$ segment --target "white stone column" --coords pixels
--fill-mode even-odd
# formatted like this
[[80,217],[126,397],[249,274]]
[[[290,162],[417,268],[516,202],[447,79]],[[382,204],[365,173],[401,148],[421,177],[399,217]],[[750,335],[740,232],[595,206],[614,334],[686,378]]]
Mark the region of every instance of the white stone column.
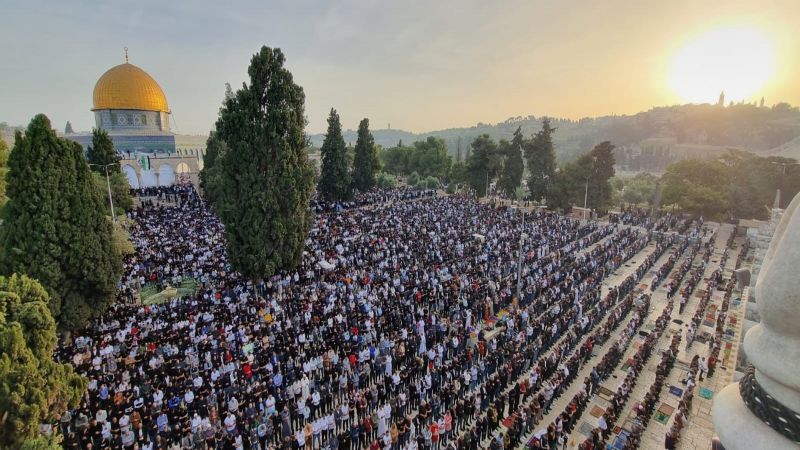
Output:
[[[797,415],[800,410],[800,194],[793,199],[775,230],[755,285],[757,306],[762,322],[749,330],[744,339],[744,348],[749,361],[755,368],[755,379],[765,392]],[[748,408],[741,396],[738,383],[734,383],[721,390],[714,400],[713,419],[716,431],[726,450],[765,449],[777,450],[788,449],[798,449],[798,445],[765,423]]]

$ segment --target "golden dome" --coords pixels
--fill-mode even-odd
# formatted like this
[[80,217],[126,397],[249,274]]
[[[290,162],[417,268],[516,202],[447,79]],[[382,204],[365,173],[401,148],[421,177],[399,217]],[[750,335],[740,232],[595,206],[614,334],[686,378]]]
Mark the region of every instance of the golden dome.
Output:
[[155,80],[141,68],[127,62],[113,67],[101,76],[94,87],[93,98],[93,110],[110,109],[124,109],[154,111],[169,112],[167,100],[161,88]]

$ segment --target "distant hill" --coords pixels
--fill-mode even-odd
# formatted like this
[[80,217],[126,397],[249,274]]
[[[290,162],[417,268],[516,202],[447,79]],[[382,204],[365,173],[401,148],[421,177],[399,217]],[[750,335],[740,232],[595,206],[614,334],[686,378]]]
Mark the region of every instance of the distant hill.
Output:
[[[637,146],[641,141],[651,138],[673,138],[678,144],[697,144],[713,146],[729,146],[763,153],[800,137],[800,111],[784,103],[771,107],[759,107],[749,104],[740,104],[723,107],[708,104],[659,107],[633,115],[609,116],[576,120],[552,118],[550,123],[557,128],[554,137],[557,155],[560,161],[568,161],[589,150],[597,143],[608,140],[617,146]],[[541,117],[528,116],[510,118],[503,122],[495,124],[478,124],[472,127],[454,128],[423,133],[413,133],[401,130],[373,129],[376,143],[384,147],[395,147],[401,139],[406,144],[432,136],[444,139],[451,155],[455,156],[460,138],[462,151],[478,136],[485,133],[496,139],[511,139],[513,133],[519,126],[527,137],[541,128]],[[348,130],[343,133],[345,141],[354,144],[356,140],[356,130]],[[315,146],[321,146],[325,134],[315,134],[309,137]]]

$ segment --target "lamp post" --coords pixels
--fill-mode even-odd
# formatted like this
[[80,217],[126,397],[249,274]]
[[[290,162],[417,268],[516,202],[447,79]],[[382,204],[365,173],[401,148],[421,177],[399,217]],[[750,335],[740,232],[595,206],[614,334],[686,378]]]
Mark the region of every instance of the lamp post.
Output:
[[591,176],[587,176],[586,179],[585,186],[584,207],[583,215],[584,220],[587,220],[587,211],[588,191],[588,184],[590,177]]
[[96,164],[91,164],[90,162],[89,166],[101,167],[104,169],[106,177],[108,193],[110,205],[112,218],[112,222],[116,222],[116,217],[113,202],[112,193],[110,185],[110,181],[108,169],[111,166],[116,166],[118,163],[113,163],[104,165]]

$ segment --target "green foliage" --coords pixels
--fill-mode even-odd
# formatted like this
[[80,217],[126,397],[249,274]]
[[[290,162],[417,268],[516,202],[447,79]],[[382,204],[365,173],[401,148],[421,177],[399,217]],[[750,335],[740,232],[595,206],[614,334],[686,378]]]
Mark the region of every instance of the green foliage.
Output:
[[511,142],[501,141],[499,151],[503,157],[502,170],[497,184],[500,191],[504,193],[507,198],[514,198],[517,189],[520,187],[524,169],[524,163],[522,154],[522,150],[525,144],[521,129],[519,127],[515,132]]
[[710,160],[696,160],[688,159],[671,164],[662,178],[664,184],[663,201],[665,205],[674,204],[686,212],[695,215],[715,219],[723,218],[729,206],[728,199],[728,190],[730,186],[730,169],[720,161]]
[[588,207],[604,209],[611,205],[612,189],[610,181],[615,175],[615,171],[614,167],[615,161],[613,151],[615,147],[609,141],[604,141],[594,147],[591,153],[591,174],[589,182],[588,203]]
[[644,204],[651,205],[656,191],[658,178],[649,173],[640,173],[635,176],[627,179],[617,179],[622,186],[621,189],[618,185],[614,187],[622,192],[621,200],[627,203],[639,205]]
[[572,205],[583,206],[585,200],[587,208],[596,209],[602,209],[608,207],[612,200],[612,187],[610,181],[614,174],[614,159],[613,152],[614,146],[607,141],[599,144],[590,152],[583,154],[576,160],[565,165],[556,175],[550,187],[547,205],[552,209],[569,209]]
[[415,186],[419,184],[420,177],[418,173],[415,171],[410,174],[407,179],[407,184],[411,186]]
[[385,171],[398,175],[408,175],[415,171],[422,177],[432,176],[442,179],[448,178],[452,160],[447,154],[446,146],[443,140],[429,136],[425,141],[416,141],[411,148],[402,146],[402,140],[397,147],[391,148],[381,153],[380,157]]
[[106,216],[107,211],[79,145],[70,141],[58,138],[45,115],[37,115],[31,122],[25,134],[18,133],[9,159],[8,192],[9,201],[4,209],[5,220],[0,233],[0,267],[3,273],[24,273],[39,280],[51,296],[50,308],[62,329],[73,329],[83,326],[89,319],[102,313],[112,301],[122,271],[121,256],[114,250],[112,224]]
[[375,177],[380,168],[380,164],[378,160],[377,151],[373,136],[369,130],[369,121],[365,118],[359,123],[358,136],[354,152],[353,170],[352,179],[354,188],[362,192],[366,192],[374,186],[376,182]]
[[216,125],[217,134],[227,150],[219,152],[211,168],[219,171],[213,189],[213,206],[225,227],[228,255],[234,269],[250,279],[272,276],[278,270],[295,266],[299,261],[313,218],[309,205],[314,186],[314,170],[304,150],[306,143],[304,132],[304,91],[293,80],[292,74],[284,67],[285,57],[279,49],[264,47],[252,58],[248,71],[251,81],[225,101]]
[[108,169],[109,173],[117,173],[122,171],[119,165],[119,157],[107,132],[101,129],[96,128],[93,130],[92,145],[88,146],[86,157],[91,168],[94,172],[106,174],[104,167],[98,167],[108,165]]
[[52,449],[54,442],[38,434],[39,423],[52,423],[69,408],[77,406],[86,387],[85,380],[74,373],[71,365],[55,363],[51,358],[57,342],[56,325],[48,307],[49,297],[46,290],[36,281],[24,275],[15,274],[9,277],[0,276],[0,418],[0,440],[6,448]]
[[107,181],[105,174],[95,172],[92,174],[95,187],[103,199],[103,203],[105,207],[104,212],[110,216],[111,214],[109,210],[110,206],[108,198],[108,183],[110,183],[111,190],[111,194],[113,198],[113,204],[117,215],[122,215],[133,207],[133,200],[130,194],[130,185],[126,176],[121,172],[110,173]]
[[343,138],[339,116],[335,109],[331,109],[328,121],[328,129],[325,140],[321,147],[322,164],[320,177],[317,189],[320,197],[330,202],[336,202],[349,199],[351,195],[351,180],[349,168],[349,159],[347,153],[347,147]]
[[466,162],[466,182],[476,192],[479,197],[486,196],[488,185],[495,176],[499,170],[501,161],[498,152],[497,144],[490,138],[488,134],[484,134],[475,139],[471,145],[472,150]]
[[118,217],[116,222],[113,225],[113,243],[115,250],[115,252],[123,256],[134,254],[135,249],[131,241],[129,229],[130,229],[132,222],[128,217],[123,215]]
[[213,131],[210,134],[206,144],[206,152],[204,158],[204,164],[199,176],[201,186],[203,190],[204,196],[210,204],[214,204],[218,190],[220,177],[221,167],[217,162],[221,161],[227,151],[227,145],[219,136],[217,132]]
[[421,177],[433,176],[442,179],[447,178],[453,160],[448,156],[445,143],[441,138],[429,137],[424,141],[420,141],[414,142],[414,148],[410,156],[409,163],[409,167],[410,171],[417,171]]
[[458,184],[465,183],[467,179],[466,163],[463,161],[456,161],[451,167],[449,179],[449,184]]
[[548,197],[548,189],[550,182],[554,177],[556,168],[556,158],[553,141],[553,135],[555,128],[551,127],[549,119],[545,117],[542,121],[542,129],[536,133],[530,141],[524,142],[524,153],[529,173],[528,188],[532,199],[538,201],[544,198]]
[[389,174],[385,172],[379,172],[376,176],[376,185],[380,188],[394,188],[397,186],[398,182],[397,178],[393,175]]
[[423,179],[420,179],[416,186],[419,189],[437,189],[441,186],[441,182],[437,177],[429,176]]

